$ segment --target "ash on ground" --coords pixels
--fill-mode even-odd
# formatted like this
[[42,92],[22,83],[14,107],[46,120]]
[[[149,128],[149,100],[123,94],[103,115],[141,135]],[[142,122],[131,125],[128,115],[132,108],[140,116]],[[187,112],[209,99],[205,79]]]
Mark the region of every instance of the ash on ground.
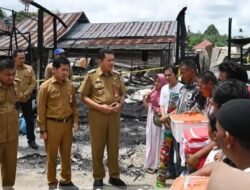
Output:
[[[156,174],[144,173],[145,150],[146,134],[146,120],[147,114],[143,107],[142,100],[142,96],[152,88],[152,82],[150,86],[148,80],[144,80],[143,77],[141,81],[129,81],[129,85],[127,85],[127,93],[124,105],[121,114],[121,124],[119,158],[121,173],[121,177],[127,184],[129,189],[134,190],[155,189],[154,185],[156,178]],[[15,190],[28,190],[39,189],[43,190],[48,189],[46,175],[46,156],[44,142],[39,137],[39,133],[36,133],[36,141],[39,146],[39,150],[34,150],[28,147],[26,136],[20,135],[19,140],[18,160]],[[80,121],[79,129],[75,133],[72,148],[72,180],[81,190],[91,190],[93,184],[91,151],[89,131],[87,115],[87,107],[80,101],[80,97],[78,94],[78,98]],[[109,190],[114,189],[108,183],[108,173],[107,174],[104,180],[104,190]],[[168,179],[167,183],[167,187],[162,190],[169,190],[170,187],[173,181]],[[106,167],[106,172],[108,172],[107,162],[107,156],[105,152],[104,159],[104,164]],[[59,160],[58,159],[57,171],[58,169],[57,175],[59,175],[61,168]]]

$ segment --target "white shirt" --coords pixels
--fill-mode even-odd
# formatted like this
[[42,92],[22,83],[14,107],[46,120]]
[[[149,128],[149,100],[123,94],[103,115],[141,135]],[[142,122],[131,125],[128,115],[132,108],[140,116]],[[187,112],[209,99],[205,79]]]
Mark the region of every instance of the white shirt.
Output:
[[176,108],[177,103],[179,98],[179,94],[180,90],[183,85],[182,83],[178,82],[175,86],[171,88],[169,85],[169,84],[164,85],[161,90],[160,97],[160,106],[164,106],[164,109],[166,115],[170,109]]
[[243,170],[244,172],[249,173],[250,173],[250,168],[247,168]]

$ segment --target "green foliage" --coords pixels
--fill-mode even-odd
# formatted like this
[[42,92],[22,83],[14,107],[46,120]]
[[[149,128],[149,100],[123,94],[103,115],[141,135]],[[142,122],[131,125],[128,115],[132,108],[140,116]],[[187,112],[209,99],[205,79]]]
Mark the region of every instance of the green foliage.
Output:
[[37,13],[35,12],[31,12],[27,13],[24,11],[19,11],[16,16],[16,22],[19,22],[26,18],[29,18],[24,15],[31,16],[37,16]]
[[0,18],[2,19],[6,17],[6,13],[0,8]]
[[[37,13],[35,12],[31,12],[27,13],[24,11],[19,11],[18,13],[17,11],[16,18],[16,22],[19,22],[28,17],[25,16],[25,15],[30,16],[37,16]],[[7,18],[9,18],[6,13],[5,11],[0,8],[0,19]]]
[[227,45],[227,35],[220,35],[218,31],[214,25],[212,23],[204,32],[203,34],[199,33],[194,33],[190,32],[188,35],[188,44],[189,48],[193,48],[193,47],[201,42],[206,39],[214,43],[216,47],[217,46],[223,46]]
[[203,34],[197,33],[190,33],[188,37],[188,44],[189,48],[191,48],[200,43],[203,39]]
[[204,35],[210,36],[211,35],[215,35],[216,36],[220,35],[216,27],[212,24],[210,25],[209,25],[207,29],[204,31]]

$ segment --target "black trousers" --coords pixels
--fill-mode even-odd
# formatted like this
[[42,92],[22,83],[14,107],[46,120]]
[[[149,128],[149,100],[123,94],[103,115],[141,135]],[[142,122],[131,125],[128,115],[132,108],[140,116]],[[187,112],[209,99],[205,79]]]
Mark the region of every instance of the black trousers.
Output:
[[181,165],[180,147],[180,143],[177,142],[175,138],[173,138],[173,145],[175,156],[174,160],[175,170],[177,176],[180,176],[181,174],[186,175],[188,174],[187,166],[186,165],[184,166]]
[[28,143],[33,142],[31,141],[35,141],[34,126],[34,117],[32,111],[32,98],[30,98],[27,102],[23,103],[20,103],[21,109],[26,123],[27,129],[27,135]]

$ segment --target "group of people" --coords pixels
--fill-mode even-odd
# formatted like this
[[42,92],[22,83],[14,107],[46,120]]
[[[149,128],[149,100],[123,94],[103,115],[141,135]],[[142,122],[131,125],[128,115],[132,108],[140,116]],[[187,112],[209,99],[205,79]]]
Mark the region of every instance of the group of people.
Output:
[[[56,189],[57,187],[74,190],[79,188],[72,182],[71,175],[71,150],[73,134],[73,130],[78,129],[78,108],[75,89],[70,79],[70,61],[64,56],[65,52],[61,49],[57,49],[53,52],[56,55],[54,60],[46,69],[46,80],[41,85],[37,97],[37,121],[40,132],[40,137],[44,140],[47,157],[47,177],[49,189]],[[126,187],[126,185],[120,178],[120,174],[118,158],[119,148],[120,118],[120,111],[124,102],[126,90],[125,86],[118,73],[113,70],[114,62],[114,51],[107,49],[101,49],[98,56],[99,64],[98,68],[88,72],[83,81],[79,91],[83,102],[88,106],[88,115],[90,131],[92,154],[93,168],[94,188],[98,188],[104,186],[103,179],[105,176],[105,171],[103,160],[105,147],[107,146],[109,177],[109,183],[115,186]],[[28,129],[28,143],[31,148],[37,149],[38,147],[35,141],[33,117],[26,118],[31,115],[31,94],[35,87],[36,81],[32,67],[25,64],[25,54],[23,50],[15,50],[13,56],[13,60],[7,59],[0,61],[0,115],[1,121],[0,150],[1,170],[2,184],[3,188],[11,188],[15,183],[18,142],[19,127],[18,124],[19,110],[21,108],[26,120]],[[60,153],[61,171],[59,181],[56,176],[56,167],[58,152]]]
[[[144,95],[143,101],[145,107],[148,111],[146,130],[146,158],[144,166],[145,171],[149,173],[157,173],[156,187],[165,187],[167,179],[173,178],[188,173],[192,175],[204,176],[210,174],[218,160],[227,160],[228,163],[234,163],[233,165],[241,169],[247,169],[250,165],[244,168],[238,166],[239,160],[244,161],[240,156],[238,160],[234,160],[231,155],[227,155],[224,149],[229,147],[222,145],[223,141],[227,139],[218,134],[220,129],[230,127],[229,136],[234,136],[233,132],[236,132],[239,137],[247,135],[239,139],[242,144],[247,146],[249,142],[248,138],[249,134],[246,121],[242,126],[245,130],[240,131],[236,128],[241,128],[241,121],[247,120],[248,116],[250,109],[249,90],[247,84],[248,78],[246,70],[236,63],[232,62],[223,62],[219,67],[219,74],[218,79],[212,71],[205,71],[198,75],[196,65],[192,60],[182,60],[179,66],[179,73],[183,83],[178,82],[178,69],[173,66],[168,66],[164,69],[162,74],[157,74],[154,79],[154,87],[152,91]],[[170,117],[171,113],[185,113],[189,114],[198,112],[207,116],[210,121],[209,134],[211,141],[205,146],[194,153],[186,155],[185,166],[183,167],[180,145],[172,135]],[[241,117],[236,119],[232,113],[237,112],[233,107],[245,104],[245,114],[241,113]],[[221,115],[226,115],[223,119],[223,124],[220,120]],[[228,111],[228,114],[223,111],[222,107],[225,107]],[[238,123],[230,121],[235,119]],[[230,124],[230,126],[224,126],[222,125]],[[246,157],[244,162],[248,163]],[[231,132],[231,127],[235,128]],[[238,99],[231,102],[232,99]],[[234,123],[233,127],[230,123]],[[223,133],[227,133],[224,129]],[[237,155],[231,152],[230,154]],[[229,101],[231,103],[225,104]],[[249,111],[246,111],[247,107]]]
[[[190,60],[180,61],[179,68],[170,65],[164,68],[163,72],[156,75],[154,79],[154,89],[143,96],[143,103],[148,112],[146,130],[146,156],[144,168],[148,173],[157,173],[156,187],[165,187],[166,179],[178,177],[184,169],[181,163],[180,145],[172,135],[170,117],[171,113],[188,113],[199,112],[207,115],[210,120],[209,132],[211,140],[209,144],[193,154],[187,155],[186,165],[189,172],[195,172],[191,175],[210,175],[217,161],[222,160],[242,170],[249,171],[250,165],[247,155],[249,155],[249,143],[248,112],[250,112],[249,93],[247,85],[247,72],[236,63],[224,62],[219,67],[219,83],[213,72],[206,71],[198,75],[195,63]],[[44,140],[47,157],[47,177],[49,189],[54,189],[58,187],[70,189],[78,189],[71,179],[71,149],[74,130],[78,129],[78,107],[76,99],[76,92],[71,80],[72,71],[68,60],[63,49],[56,49],[54,53],[55,59],[46,68],[46,79],[39,88],[37,96],[37,123],[40,130],[40,137]],[[120,172],[118,159],[119,151],[120,121],[120,112],[125,99],[126,88],[119,74],[114,69],[114,51],[107,49],[101,49],[98,55],[99,67],[88,72],[81,85],[79,91],[82,100],[88,107],[88,119],[90,132],[93,167],[94,188],[101,188],[104,184],[105,171],[103,160],[105,147],[107,147],[109,176],[108,182],[112,185],[122,187],[127,186],[120,178]],[[15,183],[19,128],[18,123],[19,111],[22,110],[27,124],[27,137],[29,146],[34,149],[39,148],[35,141],[32,108],[32,93],[36,85],[35,75],[31,66],[25,64],[25,54],[23,50],[15,50],[13,54],[13,60],[7,59],[0,61],[0,116],[1,120],[0,151],[2,187],[12,187]],[[202,167],[198,167],[201,158],[205,158],[216,149],[216,156],[210,156],[210,161]],[[61,169],[60,180],[56,176],[56,167],[58,152],[60,153]],[[180,74],[182,82],[178,82],[178,74]]]

